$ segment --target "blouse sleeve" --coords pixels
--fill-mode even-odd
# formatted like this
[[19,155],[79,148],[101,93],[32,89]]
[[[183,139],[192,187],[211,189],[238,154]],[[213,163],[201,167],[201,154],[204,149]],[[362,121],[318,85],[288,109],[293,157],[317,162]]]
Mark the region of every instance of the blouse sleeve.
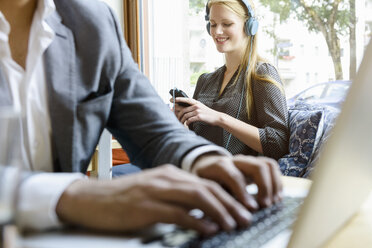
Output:
[[[285,95],[277,86],[269,82],[261,81],[257,81],[252,86],[255,108],[257,115],[259,134],[263,151],[263,155],[277,159],[288,153],[289,130],[288,117],[288,112]],[[258,67],[257,74],[267,76],[281,84],[282,84],[278,72],[271,64],[263,63]]]

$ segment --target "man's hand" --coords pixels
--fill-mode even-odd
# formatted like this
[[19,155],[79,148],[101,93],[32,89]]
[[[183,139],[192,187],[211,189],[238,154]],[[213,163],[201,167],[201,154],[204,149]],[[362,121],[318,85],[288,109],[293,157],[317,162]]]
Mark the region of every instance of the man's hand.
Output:
[[[196,160],[192,168],[192,172],[198,176],[212,180],[219,183],[229,190],[239,201],[250,210],[255,210],[261,207],[266,207],[281,200],[282,192],[282,183],[281,183],[279,167],[276,161],[272,159],[264,157],[258,157],[238,155],[231,158],[217,155],[204,155]],[[246,190],[246,185],[251,182],[256,183],[258,187],[257,202],[252,195],[249,195]]]
[[[196,230],[203,234],[211,234],[216,232],[220,229],[227,230],[233,229],[237,226],[248,226],[252,216],[242,205],[226,192],[216,183],[207,179],[203,179],[170,165],[166,165],[139,173],[118,178],[111,181],[81,180],[72,183],[65,191],[58,202],[56,210],[58,216],[64,222],[89,228],[110,231],[135,231],[159,222],[166,223],[174,223],[180,226]],[[202,210],[206,218],[198,219],[189,215],[189,211],[196,208]]]

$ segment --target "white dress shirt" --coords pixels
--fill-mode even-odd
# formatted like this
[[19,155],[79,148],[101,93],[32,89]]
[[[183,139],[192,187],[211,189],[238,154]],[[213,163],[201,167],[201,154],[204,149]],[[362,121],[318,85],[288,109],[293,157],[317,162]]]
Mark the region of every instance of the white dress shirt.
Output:
[[[51,145],[51,127],[47,95],[47,89],[43,54],[54,39],[55,33],[44,20],[56,9],[53,0],[39,0],[37,8],[33,18],[30,33],[28,51],[25,69],[24,69],[12,59],[10,47],[8,42],[10,30],[10,25],[0,11],[0,65],[11,91],[14,108],[21,112],[22,118],[20,157],[23,169],[34,171],[38,171],[53,172]],[[55,213],[55,207],[60,196],[66,187],[73,181],[85,176],[79,173],[67,173],[63,174],[49,173],[42,173],[42,174],[31,176],[21,184],[20,191],[18,208],[17,221],[21,227],[41,228],[53,227],[59,225],[58,219]]]

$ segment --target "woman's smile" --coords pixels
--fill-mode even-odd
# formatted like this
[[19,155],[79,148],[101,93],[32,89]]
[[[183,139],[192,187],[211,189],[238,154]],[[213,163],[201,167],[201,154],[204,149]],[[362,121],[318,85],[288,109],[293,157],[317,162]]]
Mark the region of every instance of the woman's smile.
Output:
[[226,37],[216,37],[215,39],[218,44],[223,44],[230,38]]

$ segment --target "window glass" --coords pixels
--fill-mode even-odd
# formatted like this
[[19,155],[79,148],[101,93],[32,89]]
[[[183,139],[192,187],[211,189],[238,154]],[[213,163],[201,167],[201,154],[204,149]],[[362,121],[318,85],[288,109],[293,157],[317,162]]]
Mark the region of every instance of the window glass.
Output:
[[345,97],[349,87],[349,85],[335,84],[331,85],[330,84],[325,94],[325,97],[342,98],[344,98]]
[[144,13],[142,13],[142,20],[143,29],[141,45],[141,51],[144,62],[143,70],[159,94],[166,103],[169,103],[170,96],[168,92],[171,88],[176,87],[184,90],[188,95],[192,95],[192,91],[190,91],[190,57],[189,50],[191,39],[188,24],[188,2],[184,0],[143,0],[141,3]]
[[[372,12],[372,0],[340,0],[336,11],[338,18],[334,27],[337,34],[337,40],[327,40],[327,33],[323,34],[319,25],[307,15],[301,3],[308,3],[310,8],[317,13],[322,14],[321,19],[327,25],[333,10],[328,0],[313,1],[269,0],[254,0],[256,17],[259,21],[259,30],[258,34],[260,55],[276,66],[281,76],[285,89],[288,98],[317,83],[339,80],[348,80],[353,78],[362,58],[364,50],[371,36],[372,24],[372,15],[368,14]],[[211,36],[206,32],[205,9],[206,1],[202,0],[142,0],[143,10],[143,30],[142,51],[146,65],[145,72],[164,101],[168,103],[170,96],[168,92],[170,88],[177,87],[182,89],[191,96],[198,78],[202,73],[213,71],[224,64],[223,55],[217,52]],[[351,3],[355,2],[355,14],[352,13]],[[330,94],[338,94],[337,91],[329,91]],[[348,34],[355,32],[355,37]],[[336,44],[329,48],[329,43]]]
[[317,85],[319,86],[315,86],[306,90],[302,93],[299,95],[297,99],[306,100],[310,100],[319,99],[322,95],[325,89],[325,85]]

